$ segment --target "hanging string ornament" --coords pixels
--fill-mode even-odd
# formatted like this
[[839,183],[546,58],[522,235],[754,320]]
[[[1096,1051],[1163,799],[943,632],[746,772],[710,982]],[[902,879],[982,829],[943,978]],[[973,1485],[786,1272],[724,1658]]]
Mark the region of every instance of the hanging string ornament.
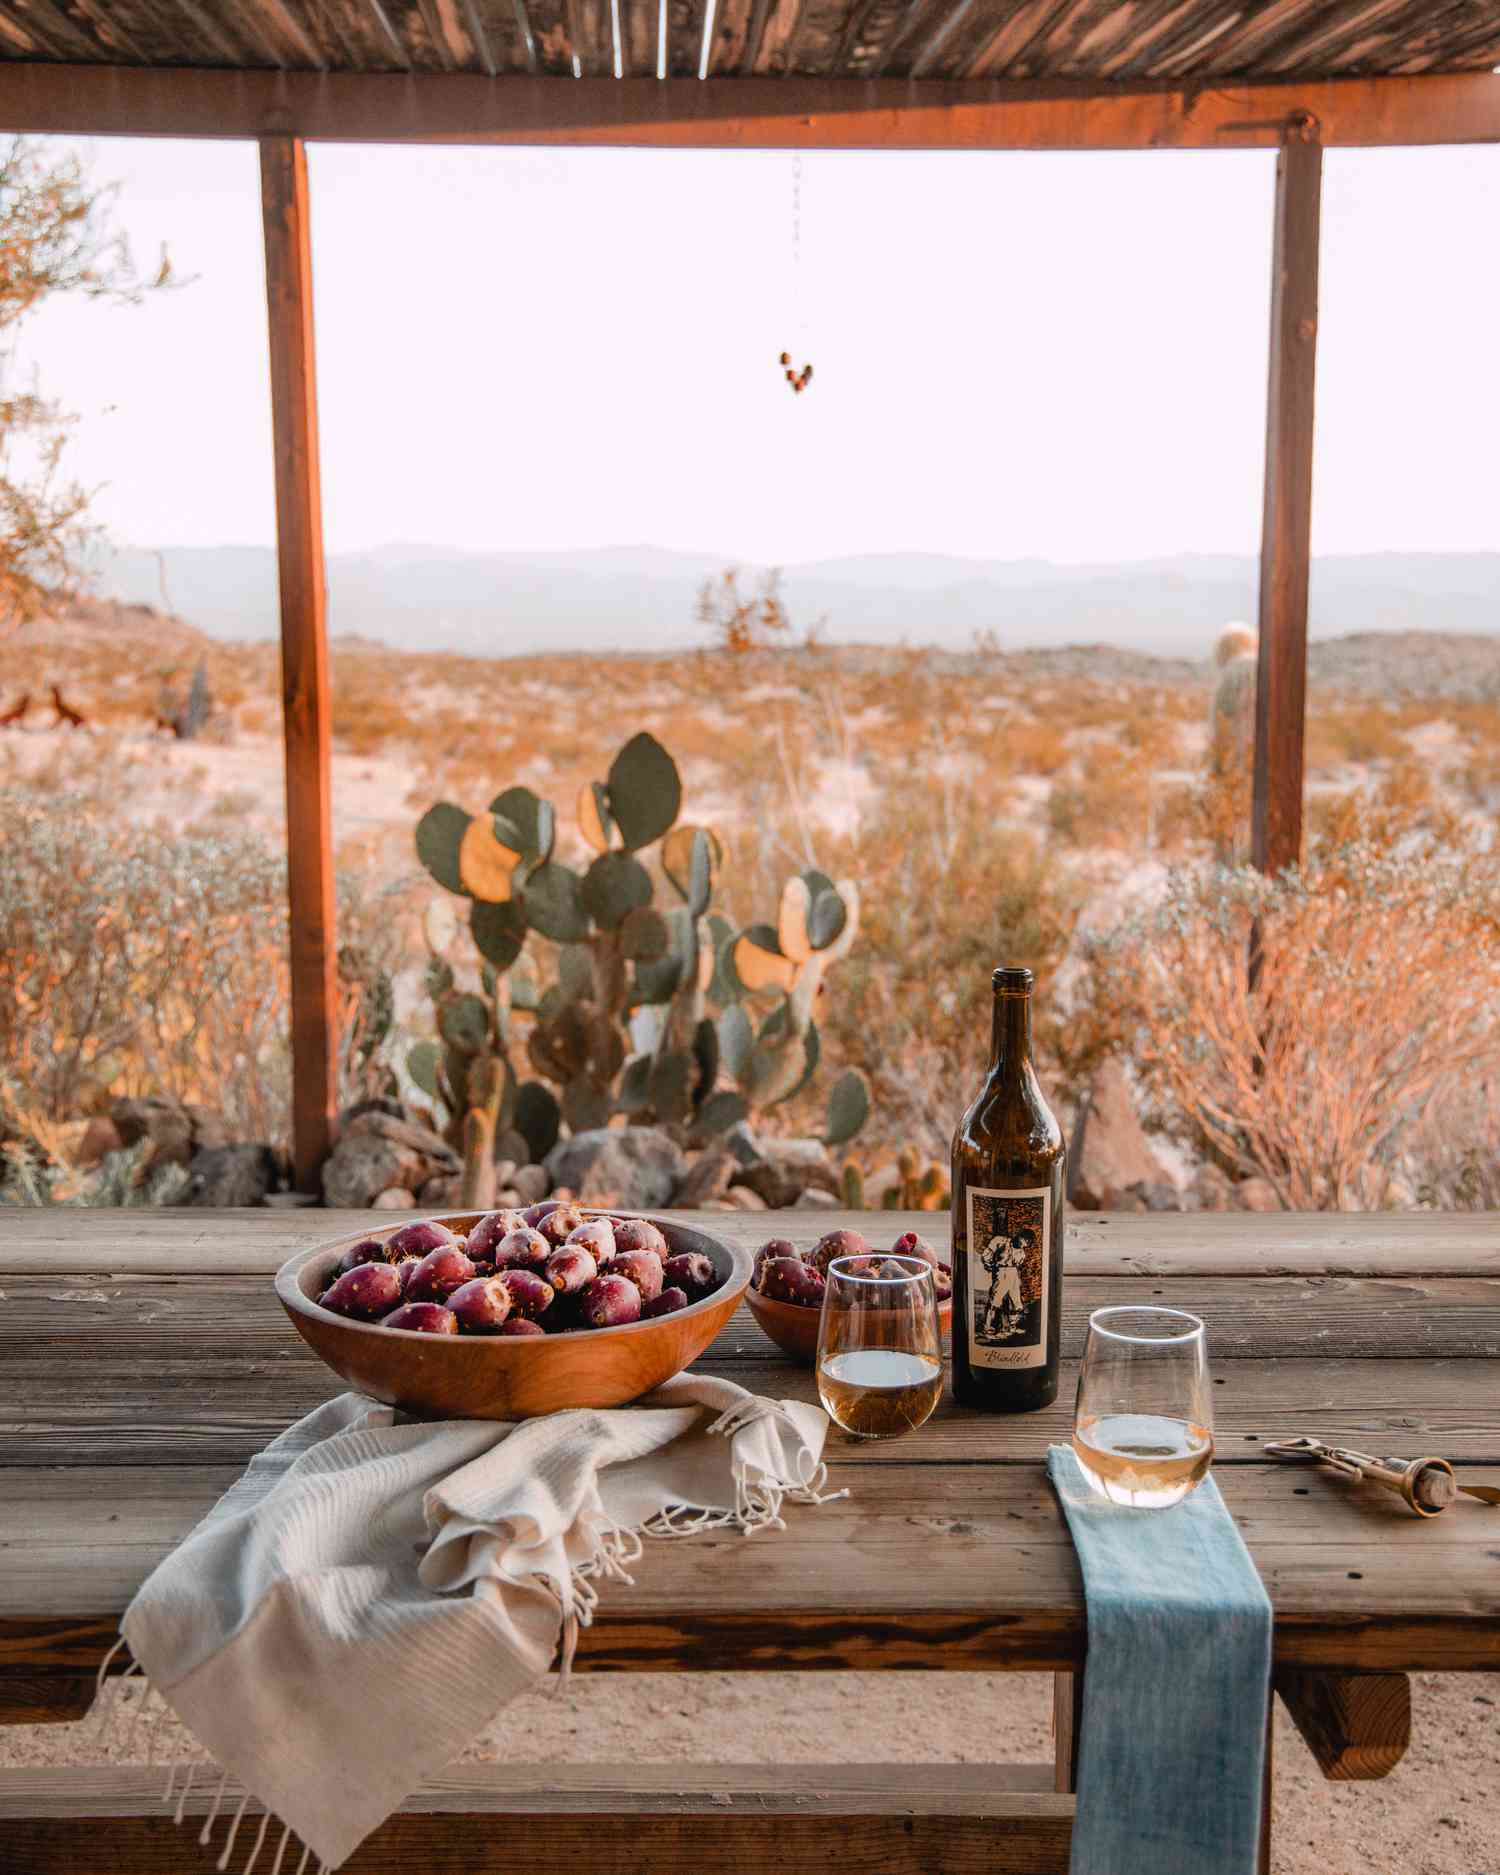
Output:
[[[801,202],[802,160],[800,152],[794,155],[792,170],[792,265],[794,305],[797,311],[799,329],[805,326],[802,310],[801,245]],[[778,359],[785,380],[795,394],[799,395],[812,382],[813,368],[810,361],[799,368],[793,365],[791,352],[782,350]]]

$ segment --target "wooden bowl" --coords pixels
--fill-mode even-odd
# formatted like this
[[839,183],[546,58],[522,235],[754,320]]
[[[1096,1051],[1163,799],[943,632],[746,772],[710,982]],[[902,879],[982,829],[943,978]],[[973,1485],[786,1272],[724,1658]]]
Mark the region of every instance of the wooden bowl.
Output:
[[[769,1298],[747,1287],[745,1299],[756,1321],[771,1340],[793,1359],[810,1366],[815,1365],[821,1309]],[[951,1331],[951,1297],[938,1304],[940,1332],[946,1341]]]
[[[365,1229],[291,1257],[276,1274],[275,1289],[300,1336],[339,1377],[372,1398],[429,1416],[505,1420],[537,1416],[572,1407],[615,1407],[643,1395],[684,1369],[708,1346],[733,1313],[749,1282],[751,1254],[666,1218],[652,1218],[673,1252],[696,1251],[708,1256],[723,1279],[717,1292],[671,1315],[612,1328],[538,1337],[438,1336],[356,1322],[324,1310],[316,1302],[345,1250],[373,1233]],[[469,1230],[480,1213],[436,1218],[459,1233]],[[401,1213],[391,1230],[418,1220]]]

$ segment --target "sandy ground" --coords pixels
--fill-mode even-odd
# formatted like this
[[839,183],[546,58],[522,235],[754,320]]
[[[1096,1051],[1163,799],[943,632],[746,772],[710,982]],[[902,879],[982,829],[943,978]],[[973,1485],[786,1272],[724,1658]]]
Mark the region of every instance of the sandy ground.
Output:
[[[539,1763],[715,1761],[764,1762],[1036,1762],[1050,1757],[1050,1680],[1031,1675],[686,1674],[579,1677],[564,1693],[541,1693],[514,1706],[468,1756],[485,1760],[517,1755]],[[1327,1784],[1278,1704],[1274,1875],[1500,1875],[1500,1676],[1415,1676],[1413,1748],[1391,1777],[1373,1784]],[[109,1755],[83,1725],[0,1729],[0,1766],[87,1763]],[[184,1743],[180,1757],[201,1755]],[[168,1755],[163,1736],[156,1758]]]

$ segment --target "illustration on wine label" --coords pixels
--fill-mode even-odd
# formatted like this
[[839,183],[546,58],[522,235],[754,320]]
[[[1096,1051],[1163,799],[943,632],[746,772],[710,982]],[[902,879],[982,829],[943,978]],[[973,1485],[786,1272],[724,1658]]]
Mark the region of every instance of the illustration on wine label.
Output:
[[1051,1189],[993,1190],[971,1187],[968,1192],[969,1318],[966,1324],[970,1364],[987,1368],[1027,1368],[1045,1365],[1047,1345],[1047,1261],[1050,1236]]

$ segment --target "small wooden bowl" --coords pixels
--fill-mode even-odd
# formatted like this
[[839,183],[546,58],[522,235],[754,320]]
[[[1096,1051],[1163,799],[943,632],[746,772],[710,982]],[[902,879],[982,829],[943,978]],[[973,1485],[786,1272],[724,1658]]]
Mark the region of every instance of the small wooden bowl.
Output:
[[[708,1256],[723,1279],[718,1291],[672,1315],[612,1328],[541,1337],[436,1336],[352,1321],[321,1308],[316,1301],[346,1248],[373,1233],[363,1230],[293,1256],[276,1273],[276,1292],[301,1337],[340,1378],[372,1398],[429,1416],[504,1420],[525,1418],[577,1407],[611,1408],[640,1397],[687,1367],[708,1346],[733,1313],[749,1282],[751,1254],[665,1218],[653,1218],[673,1253],[696,1250]],[[480,1214],[460,1214],[434,1219],[461,1233],[470,1229]],[[392,1229],[417,1220],[403,1213]]]
[[[747,1287],[745,1299],[756,1321],[770,1339],[795,1360],[810,1366],[815,1365],[821,1309],[794,1304],[767,1297]],[[939,1326],[945,1341],[951,1332],[951,1297],[938,1304]]]

